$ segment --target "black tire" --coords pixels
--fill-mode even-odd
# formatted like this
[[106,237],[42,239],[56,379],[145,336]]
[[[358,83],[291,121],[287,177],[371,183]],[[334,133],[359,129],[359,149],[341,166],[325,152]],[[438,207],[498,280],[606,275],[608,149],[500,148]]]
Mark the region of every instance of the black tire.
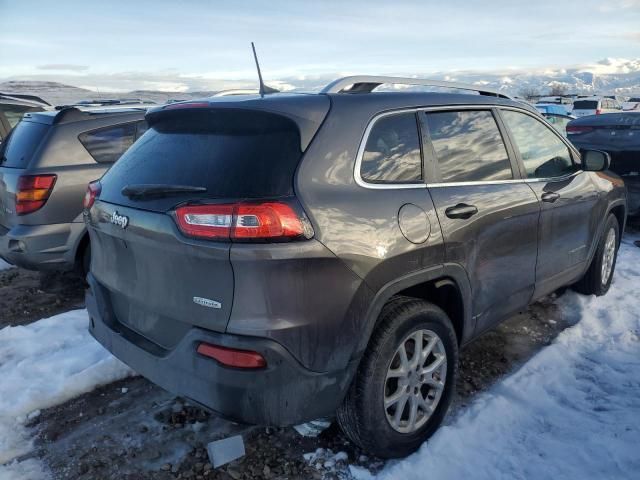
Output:
[[[365,450],[382,458],[394,458],[406,456],[414,451],[437,430],[449,408],[455,388],[458,365],[458,347],[456,335],[450,320],[443,310],[436,306],[423,300],[406,297],[396,297],[383,308],[379,320],[347,395],[337,412],[338,423],[345,434],[356,444]],[[410,334],[419,330],[428,330],[435,333],[442,342],[447,362],[446,378],[439,402],[426,423],[412,433],[401,433],[392,428],[384,407],[384,397],[386,376],[397,349]]]
[[[596,251],[589,267],[583,278],[578,281],[573,287],[577,292],[587,295],[595,295],[600,296],[606,294],[610,287],[614,273],[620,240],[619,225],[617,218],[611,213],[606,220],[605,227],[601,235]],[[615,235],[615,249],[610,273],[606,281],[603,281],[602,268],[605,256],[604,255],[607,238],[612,229]]]

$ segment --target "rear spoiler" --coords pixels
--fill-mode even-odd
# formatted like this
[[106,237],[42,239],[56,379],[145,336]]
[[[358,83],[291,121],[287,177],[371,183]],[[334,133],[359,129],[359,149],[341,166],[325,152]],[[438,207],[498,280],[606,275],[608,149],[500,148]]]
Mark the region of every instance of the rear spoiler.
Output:
[[32,106],[40,106],[44,107],[51,106],[48,102],[37,96],[33,95],[10,93],[4,93],[0,92],[0,100],[4,99],[7,100],[18,101],[22,101],[32,103],[37,105],[29,105]]

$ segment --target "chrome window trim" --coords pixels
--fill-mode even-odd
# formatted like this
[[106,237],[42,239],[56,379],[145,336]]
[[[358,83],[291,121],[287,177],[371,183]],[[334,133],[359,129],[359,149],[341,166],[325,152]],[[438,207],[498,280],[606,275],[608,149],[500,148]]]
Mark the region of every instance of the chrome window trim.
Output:
[[[365,181],[361,175],[361,166],[364,153],[370,133],[375,124],[379,119],[390,116],[406,113],[414,113],[418,111],[418,108],[410,108],[408,109],[403,109],[390,111],[381,113],[374,116],[367,126],[358,149],[354,170],[354,179],[359,186],[370,189],[386,190],[389,189],[407,189],[426,188],[427,186],[423,179],[420,183],[373,183]],[[421,162],[422,160],[422,147],[421,149]],[[420,134],[419,129],[416,133]]]
[[491,110],[495,108],[517,111],[528,115],[540,121],[556,135],[570,150],[573,154],[580,158],[579,152],[547,122],[542,115],[536,112],[532,112],[525,108],[495,104],[468,104],[464,105],[454,105],[405,108],[383,112],[376,115],[370,120],[366,128],[359,146],[354,167],[354,177],[356,184],[364,188],[378,190],[401,189],[419,189],[461,186],[496,185],[505,184],[530,183],[544,182],[548,183],[566,180],[583,172],[581,168],[575,172],[561,177],[539,178],[517,178],[506,180],[457,182],[426,183],[424,179],[419,183],[369,183],[362,178],[360,172],[362,160],[370,132],[377,121],[381,118],[397,114],[454,110]]

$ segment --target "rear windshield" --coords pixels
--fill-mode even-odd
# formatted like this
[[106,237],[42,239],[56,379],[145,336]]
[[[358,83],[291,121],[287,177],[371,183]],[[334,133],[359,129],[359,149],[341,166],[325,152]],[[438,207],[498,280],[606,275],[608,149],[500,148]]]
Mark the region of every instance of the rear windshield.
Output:
[[574,110],[578,109],[583,110],[596,110],[598,107],[598,102],[596,101],[586,101],[582,100],[580,101],[575,101],[574,104]]
[[9,136],[0,148],[0,166],[12,168],[27,168],[34,153],[42,141],[48,130],[49,126],[41,123],[22,121],[13,129]]
[[[205,187],[208,192],[194,195],[206,198],[248,198],[285,196],[293,193],[293,176],[301,156],[299,131],[293,122],[281,116],[257,111],[215,111],[208,110],[199,112],[180,112],[156,123],[131,147],[104,177],[101,199],[127,204],[133,203],[119,193],[124,186],[140,184],[173,185]],[[167,206],[167,201],[142,200],[150,209],[160,208],[160,204]],[[174,205],[178,199],[174,196],[171,201]]]

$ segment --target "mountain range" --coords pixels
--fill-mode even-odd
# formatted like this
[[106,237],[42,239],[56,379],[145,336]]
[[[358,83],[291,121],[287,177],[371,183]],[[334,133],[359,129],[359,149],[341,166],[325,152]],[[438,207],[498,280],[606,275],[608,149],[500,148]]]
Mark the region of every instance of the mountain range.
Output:
[[[463,71],[422,73],[418,72],[398,72],[398,76],[409,76],[469,83],[500,90],[511,95],[529,93],[548,94],[553,87],[559,87],[568,93],[611,94],[640,96],[640,59],[622,59],[608,58],[592,64],[572,67],[527,70],[523,69],[508,69],[497,72]],[[0,83],[0,92],[9,93],[21,93],[37,95],[55,105],[67,104],[89,99],[126,98],[136,98],[162,103],[172,100],[186,100],[210,96],[217,91],[227,87],[224,82],[209,82],[206,76],[184,76],[176,75],[175,82],[183,87],[178,91],[152,90],[134,90],[126,92],[105,91],[78,87],[54,81],[44,81],[40,79],[9,79]],[[341,74],[308,77],[304,76],[266,80],[266,83],[287,91],[311,91],[318,90]],[[252,79],[229,80],[229,86],[236,88],[256,88],[256,82]]]

